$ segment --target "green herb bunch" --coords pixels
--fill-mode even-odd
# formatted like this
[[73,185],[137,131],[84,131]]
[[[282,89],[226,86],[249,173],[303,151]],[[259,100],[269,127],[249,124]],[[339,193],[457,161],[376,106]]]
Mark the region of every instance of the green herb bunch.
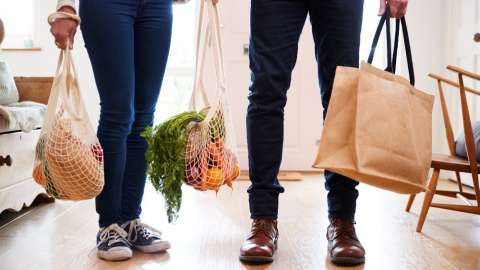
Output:
[[148,165],[148,171],[149,178],[155,189],[163,195],[165,200],[168,219],[169,223],[173,221],[178,217],[178,213],[181,205],[182,195],[181,187],[185,176],[185,168],[184,153],[187,136],[186,131],[187,125],[193,121],[199,122],[205,119],[204,113],[190,112],[184,112],[173,117],[161,124],[153,128],[149,127],[141,135],[146,139],[148,146],[146,153],[146,158]]

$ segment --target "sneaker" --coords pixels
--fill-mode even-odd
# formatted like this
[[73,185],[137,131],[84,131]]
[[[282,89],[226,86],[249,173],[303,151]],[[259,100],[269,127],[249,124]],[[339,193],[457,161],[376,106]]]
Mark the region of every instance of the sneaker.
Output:
[[130,259],[132,256],[132,250],[127,240],[126,241],[127,233],[121,227],[116,224],[113,224],[108,227],[101,228],[97,235],[97,256],[102,259],[110,261],[120,261]]
[[161,232],[145,224],[141,223],[139,219],[128,221],[121,226],[127,232],[127,240],[129,241],[130,245],[144,253],[154,253],[163,252],[170,248],[170,244],[168,241],[161,239]]

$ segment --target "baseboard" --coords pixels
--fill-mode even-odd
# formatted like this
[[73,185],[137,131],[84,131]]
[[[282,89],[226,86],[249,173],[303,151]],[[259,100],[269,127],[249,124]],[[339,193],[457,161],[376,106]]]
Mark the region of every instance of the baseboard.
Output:
[[[279,181],[299,181],[303,180],[305,174],[312,174],[314,173],[309,173],[297,171],[281,171],[278,176]],[[243,181],[249,181],[250,179],[249,175],[247,171],[242,171],[238,179],[238,180]],[[315,174],[319,174],[321,173],[317,173]]]

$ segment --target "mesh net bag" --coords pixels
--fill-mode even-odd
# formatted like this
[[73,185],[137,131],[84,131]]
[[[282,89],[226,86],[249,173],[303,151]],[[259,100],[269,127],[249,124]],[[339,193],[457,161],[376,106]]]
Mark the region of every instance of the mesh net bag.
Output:
[[80,94],[77,78],[70,51],[66,50],[61,52],[54,82],[51,91],[44,123],[36,149],[33,177],[36,182],[45,188],[46,192],[54,198],[72,200],[82,200],[94,198],[101,192],[104,183],[103,164],[103,151],[93,129]]
[[[142,135],[146,140],[148,144],[146,155],[149,179],[157,191],[161,193],[165,199],[168,218],[170,222],[177,218],[182,199],[182,187],[183,183],[202,191],[212,190],[217,192],[223,184],[232,187],[232,182],[239,176],[239,167],[235,152],[236,145],[233,127],[230,115],[226,90],[222,51],[219,32],[219,23],[218,12],[211,0],[201,1],[197,38],[196,68],[193,91],[189,110],[174,116],[154,128],[147,128]],[[206,78],[203,71],[207,62],[214,65],[215,73],[215,79]],[[209,82],[207,92],[204,81]],[[207,2],[208,8],[204,7]]]
[[[239,175],[239,167],[236,155],[236,145],[226,91],[226,85],[222,46],[219,28],[219,20],[218,11],[211,1],[207,1],[207,9],[203,1],[201,1],[197,40],[197,53],[195,82],[191,102],[191,108],[196,111],[201,108],[200,114],[206,115],[204,120],[199,122],[192,121],[186,128],[185,163],[185,183],[199,190],[218,190],[224,183],[231,187],[233,182]],[[212,106],[204,84],[204,72],[208,48],[212,50],[215,72],[217,78],[214,93]],[[198,95],[202,97],[200,107],[196,99]],[[205,13],[208,14],[208,20],[203,20]]]

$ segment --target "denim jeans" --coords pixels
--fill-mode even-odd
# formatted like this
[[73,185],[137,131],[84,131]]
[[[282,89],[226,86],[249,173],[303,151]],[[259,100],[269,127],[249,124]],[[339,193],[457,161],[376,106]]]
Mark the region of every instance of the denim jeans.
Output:
[[[284,130],[284,110],[287,100],[287,91],[290,86],[291,74],[296,62],[299,38],[309,13],[315,45],[315,54],[318,65],[318,77],[320,84],[324,116],[328,107],[337,66],[346,66],[357,67],[359,63],[359,52],[363,7],[363,0],[251,0],[251,17],[250,58],[251,82],[247,115],[247,134],[249,158],[249,172],[252,184],[248,190],[251,218],[277,218],[279,193],[284,191],[277,178],[282,157]],[[327,171],[325,186],[328,191],[329,217],[335,217],[353,219],[358,195],[356,188],[357,182],[338,174]]]
[[97,135],[104,150],[105,185],[102,192],[96,199],[96,209],[99,216],[99,223],[101,227],[137,218],[141,212],[141,203],[145,186],[147,165],[145,160],[146,142],[140,135],[145,128],[153,124],[153,117],[166,66],[170,45],[172,26],[172,0],[80,0],[81,28],[86,48],[88,52],[100,98],[101,111]]

